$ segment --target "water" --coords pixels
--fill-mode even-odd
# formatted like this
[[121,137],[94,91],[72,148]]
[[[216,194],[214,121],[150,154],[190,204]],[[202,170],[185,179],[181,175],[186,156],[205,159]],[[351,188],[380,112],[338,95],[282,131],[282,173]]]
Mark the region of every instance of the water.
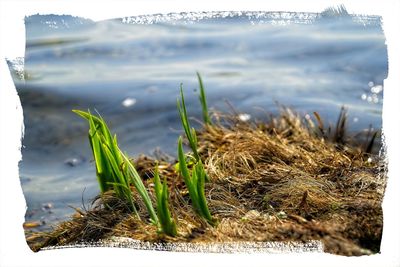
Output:
[[[25,135],[22,161],[20,165],[21,183],[28,206],[26,220],[43,220],[42,230],[55,222],[65,219],[75,211],[68,206],[79,207],[99,193],[88,140],[86,122],[71,112],[71,109],[96,110],[105,118],[119,138],[120,146],[131,155],[150,154],[158,148],[174,157],[176,149],[176,140],[181,130],[176,105],[180,83],[183,83],[190,115],[200,117],[200,107],[198,103],[196,70],[202,74],[210,107],[227,111],[227,100],[239,111],[262,119],[266,112],[278,112],[277,102],[292,107],[304,115],[317,110],[325,120],[334,123],[343,104],[349,109],[350,130],[355,132],[372,126],[377,129],[381,127],[383,81],[387,75],[387,53],[383,31],[378,17],[359,18],[344,14],[337,16],[326,14],[260,14],[226,16],[217,13],[206,19],[191,21],[186,19],[174,20],[179,15],[117,19],[98,22],[67,16],[31,16],[26,19],[26,47],[24,81],[14,72],[14,78],[24,111]],[[157,22],[152,24],[122,23],[133,20],[139,22]]]

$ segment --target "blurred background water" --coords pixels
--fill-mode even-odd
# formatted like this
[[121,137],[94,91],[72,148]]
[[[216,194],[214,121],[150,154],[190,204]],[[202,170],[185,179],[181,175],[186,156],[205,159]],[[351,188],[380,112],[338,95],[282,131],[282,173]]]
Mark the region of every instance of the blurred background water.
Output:
[[227,112],[227,99],[238,111],[260,119],[266,118],[266,112],[278,112],[277,102],[293,108],[304,116],[316,111],[327,121],[334,123],[343,104],[348,108],[350,131],[357,132],[370,127],[381,129],[383,94],[383,81],[387,76],[387,49],[379,17],[364,17],[350,16],[343,9],[340,13],[327,11],[321,14],[295,13],[223,13],[177,14],[135,17],[94,22],[86,19],[69,16],[39,15],[26,17],[26,52],[24,60],[9,62],[24,113],[25,132],[20,167],[20,180],[28,206],[26,221],[40,221],[42,225],[37,229],[45,229],[51,224],[67,218],[75,211],[68,206],[80,207],[99,192],[90,147],[87,140],[87,123],[71,112],[72,109],[97,110],[109,124],[112,131],[118,135],[120,146],[132,156],[154,153],[156,147],[174,157],[176,149],[176,140],[181,130],[176,105],[180,83],[183,83],[190,116],[201,117],[198,99],[196,71],[202,74],[210,106]]

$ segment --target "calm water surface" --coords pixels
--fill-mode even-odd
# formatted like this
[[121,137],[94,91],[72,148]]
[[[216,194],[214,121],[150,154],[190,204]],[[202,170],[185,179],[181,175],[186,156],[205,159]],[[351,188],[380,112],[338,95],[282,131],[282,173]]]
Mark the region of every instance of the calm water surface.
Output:
[[[66,219],[74,211],[69,206],[79,207],[98,193],[95,171],[87,138],[87,123],[71,112],[71,109],[97,110],[109,123],[112,131],[118,135],[121,148],[131,155],[151,154],[158,148],[174,157],[180,126],[175,104],[181,82],[184,87],[190,115],[200,117],[200,108],[198,103],[196,71],[201,72],[206,87],[209,105],[221,110],[227,110],[226,99],[239,111],[261,119],[267,112],[277,112],[276,102],[292,107],[303,115],[317,110],[325,120],[334,123],[341,106],[345,105],[349,111],[350,129],[355,132],[369,127],[380,128],[383,97],[383,81],[387,75],[387,49],[379,18],[373,17],[361,22],[357,17],[310,14],[287,18],[276,13],[267,15],[237,15],[224,18],[220,16],[196,21],[165,19],[152,24],[125,23],[128,19],[119,19],[97,22],[69,16],[34,16],[26,18],[25,80],[14,77],[24,111],[25,137],[23,141],[23,159],[20,165],[20,179],[28,207],[26,219],[43,221],[42,229],[57,221]],[[310,16],[316,16],[313,21],[309,21]]]

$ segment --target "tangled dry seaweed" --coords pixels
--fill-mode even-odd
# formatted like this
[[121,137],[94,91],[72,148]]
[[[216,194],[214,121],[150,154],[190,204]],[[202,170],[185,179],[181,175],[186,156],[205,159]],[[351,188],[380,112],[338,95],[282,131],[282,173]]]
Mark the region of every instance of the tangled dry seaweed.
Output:
[[[283,109],[281,114],[266,123],[253,123],[243,122],[233,115],[214,114],[215,124],[205,126],[198,131],[199,153],[211,181],[206,184],[206,194],[211,214],[219,221],[214,228],[194,213],[191,207],[187,189],[174,167],[175,163],[162,158],[157,159],[161,176],[166,177],[169,189],[171,211],[177,223],[178,235],[174,237],[159,235],[155,226],[140,220],[129,212],[128,207],[114,196],[111,190],[94,201],[90,210],[78,210],[71,220],[60,224],[51,232],[29,234],[26,239],[32,250],[37,251],[46,246],[103,240],[113,237],[128,237],[138,240],[156,242],[190,242],[194,243],[244,241],[299,241],[322,240],[326,252],[343,255],[361,255],[379,252],[383,222],[381,205],[386,181],[385,161],[376,154],[366,153],[371,151],[370,143],[359,144],[345,135],[346,113],[342,110],[336,128],[325,129],[317,113],[315,124],[309,119],[305,120],[288,109]],[[157,160],[142,155],[134,163],[154,201],[153,171]],[[140,217],[149,219],[144,204],[135,194]]]

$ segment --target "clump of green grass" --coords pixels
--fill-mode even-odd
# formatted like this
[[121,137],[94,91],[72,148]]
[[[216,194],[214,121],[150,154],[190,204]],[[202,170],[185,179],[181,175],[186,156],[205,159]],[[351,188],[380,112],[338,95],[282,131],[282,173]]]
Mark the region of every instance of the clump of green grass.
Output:
[[[97,177],[101,193],[103,193],[113,188],[118,198],[127,202],[129,206],[140,220],[140,216],[135,206],[135,201],[130,186],[133,184],[143,201],[149,213],[151,222],[159,227],[161,232],[174,237],[177,233],[176,224],[172,217],[168,204],[168,191],[166,182],[161,183],[159,178],[158,169],[156,169],[154,178],[157,203],[157,214],[154,209],[149,194],[132,162],[129,160],[128,156],[123,153],[118,146],[116,135],[112,136],[108,127],[103,118],[92,115],[90,111],[86,112],[78,110],[72,110],[77,114],[85,119],[89,122],[89,139],[95,161]],[[182,125],[184,130],[193,154],[190,164],[194,164],[190,175],[188,167],[182,146],[182,139],[180,136],[178,149],[179,159],[178,165],[189,191],[190,195],[195,211],[208,222],[213,225],[215,222],[209,211],[204,191],[204,182],[209,180],[198,152],[198,142],[195,129],[190,126],[188,119],[182,85],[181,83],[180,93],[181,97],[181,101],[177,100],[177,105]],[[211,125],[203,83],[200,74],[197,72],[200,88],[200,95],[199,97],[203,113],[203,117],[205,124]]]
[[[88,136],[95,162],[96,168],[96,172],[98,181],[100,188],[101,194],[109,190],[112,184],[118,181],[117,173],[114,172],[111,165],[110,160],[116,160],[118,165],[122,162],[118,152],[116,154],[116,140],[113,140],[107,125],[102,118],[91,115],[90,111],[86,112],[78,110],[74,110],[72,111],[89,121],[89,131]],[[107,156],[107,150],[114,154],[114,157],[111,158]]]
[[154,176],[155,191],[157,202],[157,215],[159,222],[160,231],[167,235],[172,236],[177,236],[177,231],[176,224],[173,218],[172,218],[168,203],[168,190],[166,181],[165,177],[163,183],[161,183],[158,171],[158,166],[156,166]]
[[[196,164],[194,163],[201,161],[200,157],[198,153],[198,142],[196,132],[194,128],[190,126],[187,114],[186,108],[183,91],[182,85],[181,83],[180,92],[181,100],[177,99],[177,106],[182,126],[184,130],[186,137],[189,141],[189,145],[193,153],[193,160],[191,160],[190,164]],[[206,113],[209,114],[208,113],[204,89],[201,82],[201,86],[203,93],[200,94],[200,102],[205,104]],[[205,179],[209,182],[209,178],[207,174],[206,173]],[[178,171],[179,169],[179,164],[176,165]],[[200,78],[200,82],[201,80],[200,76],[198,76]]]
[[[210,224],[214,226],[215,222],[209,211],[204,191],[205,191],[205,181],[209,181],[208,175],[206,173],[202,162],[198,153],[198,142],[195,129],[191,127],[188,120],[182,85],[181,83],[180,91],[181,101],[177,100],[177,106],[183,128],[193,153],[193,157],[188,163],[193,166],[190,174],[183,149],[182,141],[182,137],[179,137],[178,142],[178,169],[182,175],[185,183],[188,189],[194,210]],[[211,124],[211,121],[208,116],[208,112],[204,90],[200,75],[197,73],[200,85],[200,101],[202,105],[203,113],[203,118],[207,124],[207,119]]]
[[208,207],[207,201],[205,195],[205,187],[206,173],[203,165],[200,159],[193,165],[192,170],[190,174],[186,161],[186,157],[183,150],[182,141],[182,137],[179,137],[178,142],[178,151],[179,169],[184,179],[184,181],[188,189],[190,198],[195,211],[198,214],[206,220],[209,224],[214,225],[216,221],[212,217]]
[[199,73],[197,71],[198,83],[199,81],[200,92],[199,99],[201,104],[202,110],[203,120],[206,125],[212,125],[211,119],[210,118],[207,104],[204,87],[202,79]]
[[134,200],[130,187],[131,184],[133,184],[144,202],[149,213],[151,222],[157,225],[158,223],[158,218],[153,207],[150,197],[140,177],[132,163],[126,155],[122,152],[118,146],[116,135],[112,136],[106,122],[100,117],[95,116],[90,113],[90,111],[86,112],[78,110],[72,110],[77,114],[85,119],[89,121],[89,140],[92,150],[96,167],[96,173],[101,193],[103,193],[112,188],[113,188],[118,198],[127,202],[132,211],[140,218],[138,213],[135,207]]

